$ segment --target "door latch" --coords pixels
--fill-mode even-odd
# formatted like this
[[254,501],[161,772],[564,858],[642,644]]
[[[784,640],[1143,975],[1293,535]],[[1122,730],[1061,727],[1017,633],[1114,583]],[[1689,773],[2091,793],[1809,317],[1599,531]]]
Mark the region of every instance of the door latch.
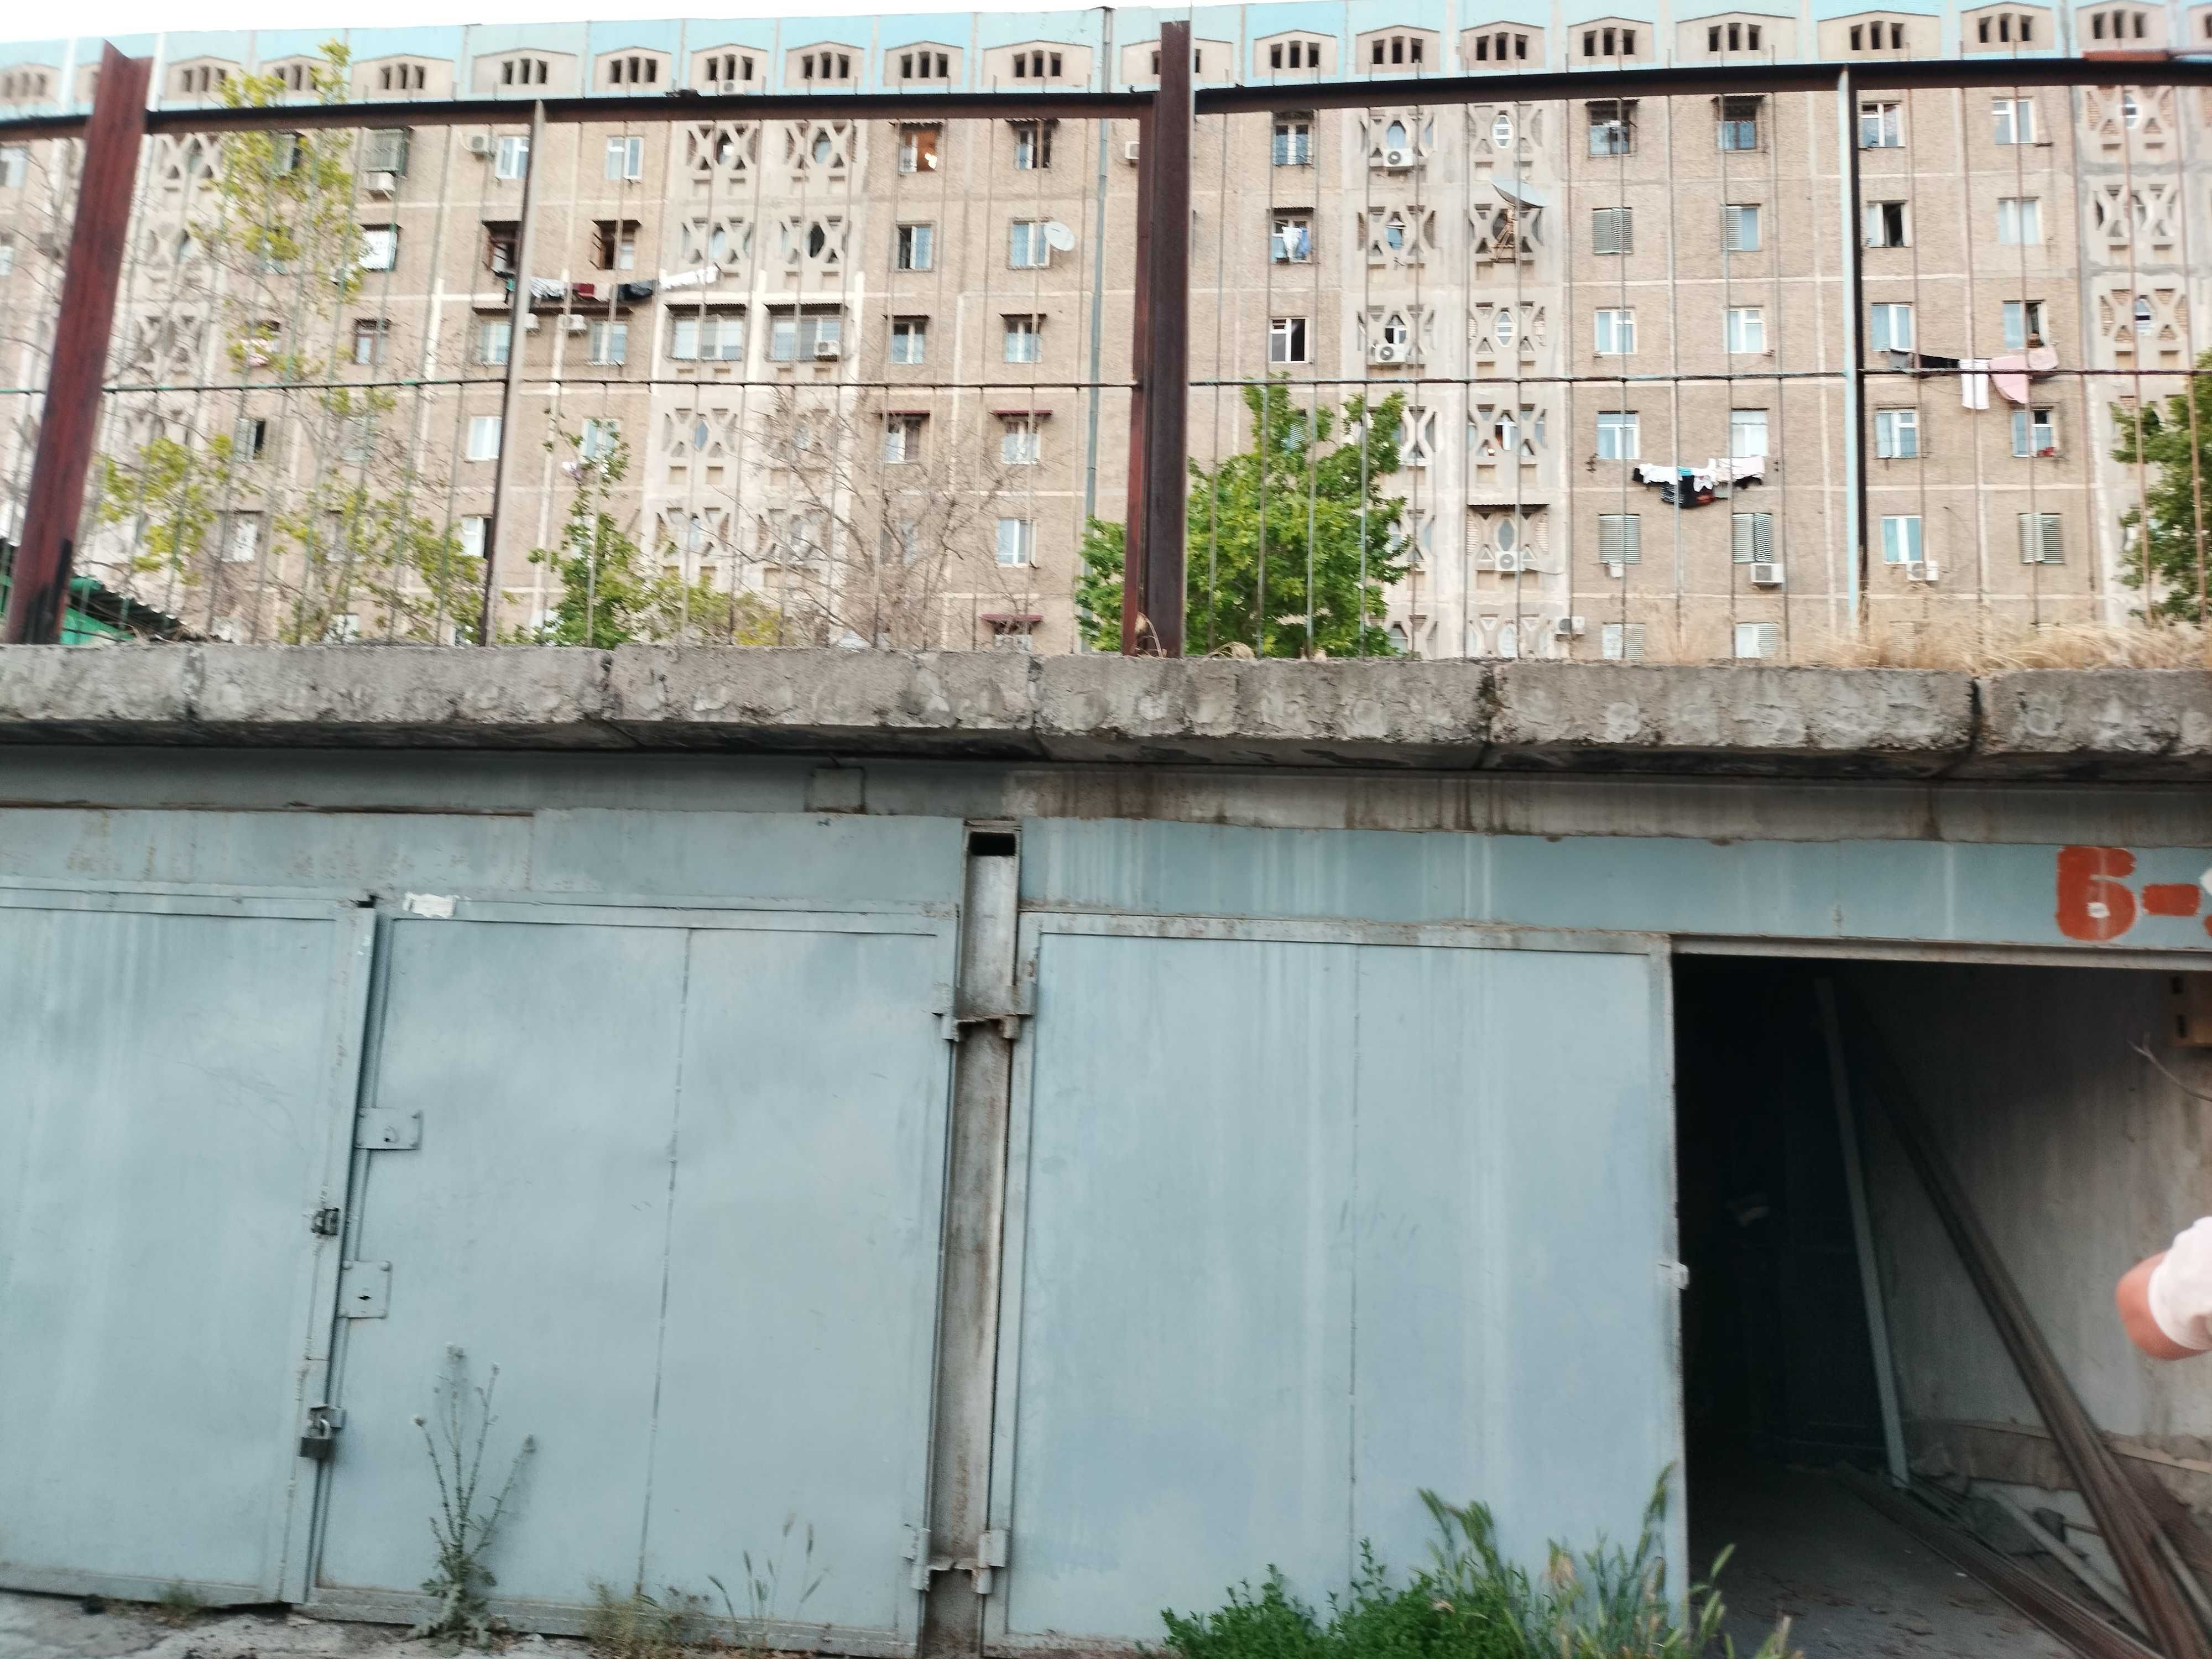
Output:
[[311,1219],[311,1231],[314,1236],[323,1237],[337,1237],[341,1230],[342,1221],[342,1211],[338,1206],[331,1206],[317,1208]]
[[343,1409],[326,1403],[319,1403],[308,1407],[305,1426],[300,1437],[298,1451],[301,1457],[318,1462],[328,1462],[332,1455],[337,1434],[343,1426],[344,1414]]
[[977,1596],[991,1595],[994,1585],[994,1571],[1007,1565],[1008,1534],[1005,1529],[988,1529],[980,1537],[974,1558],[961,1558],[931,1554],[931,1534],[926,1528],[908,1527],[908,1544],[903,1559],[913,1564],[908,1579],[913,1589],[927,1593],[935,1573],[960,1570],[970,1573]]

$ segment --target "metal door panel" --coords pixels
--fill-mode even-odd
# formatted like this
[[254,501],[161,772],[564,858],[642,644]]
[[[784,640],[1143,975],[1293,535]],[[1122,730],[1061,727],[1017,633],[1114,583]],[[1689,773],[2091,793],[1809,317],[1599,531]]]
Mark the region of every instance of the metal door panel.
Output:
[[1012,1472],[1012,1566],[1006,1580],[1006,1616],[1014,1631],[1156,1637],[1158,1608],[1213,1605],[1224,1585],[1277,1564],[1301,1583],[1340,1581],[1348,1563],[1344,1472],[1349,1461],[1352,1136],[1354,952],[1310,944],[1050,936],[1041,949],[1018,1341],[1018,1425]]
[[[1159,1607],[1205,1607],[1273,1563],[1310,1597],[1343,1586],[1364,1539],[1398,1566],[1424,1559],[1432,1529],[1418,1489],[1492,1502],[1514,1552],[1540,1566],[1545,1540],[1632,1533],[1655,1479],[1680,1452],[1663,947],[1650,939],[1476,929],[1032,915],[1024,927],[1038,1008],[1017,1092],[993,1520],[1011,1531],[1012,1563],[993,1631],[1006,1644],[1157,1640]],[[1680,1508],[1667,1544],[1680,1559]]]
[[323,1387],[337,1243],[311,1230],[316,1212],[343,1201],[371,936],[368,913],[341,899],[10,888],[0,895],[0,1584],[149,1597],[179,1580],[208,1601],[266,1601],[294,1594],[303,1567],[312,1468],[295,1455],[303,1401]]
[[[933,926],[927,932],[700,931],[692,939],[658,1437],[654,1448],[645,1582],[704,1588],[710,1574],[735,1587],[747,1552],[757,1562],[782,1557],[782,1604],[769,1610],[811,1644],[826,1623],[848,1644],[861,1632],[912,1640],[916,1601],[902,1556],[905,1527],[924,1518],[949,1048],[939,1031],[951,935]],[[811,1528],[822,1585],[803,1606],[797,1603],[803,1534]]]
[[318,1583],[410,1594],[428,1575],[436,1486],[416,1414],[429,1414],[447,1346],[459,1346],[476,1382],[501,1366],[485,1482],[496,1491],[524,1435],[538,1443],[492,1557],[501,1596],[574,1602],[599,1578],[626,1590],[635,1579],[649,1449],[683,1000],[684,933],[674,929],[458,922],[400,916],[389,922],[389,961],[368,1104],[423,1116],[419,1150],[366,1154],[353,1256],[392,1263],[387,1316],[343,1322],[337,1395],[348,1416],[331,1470]]

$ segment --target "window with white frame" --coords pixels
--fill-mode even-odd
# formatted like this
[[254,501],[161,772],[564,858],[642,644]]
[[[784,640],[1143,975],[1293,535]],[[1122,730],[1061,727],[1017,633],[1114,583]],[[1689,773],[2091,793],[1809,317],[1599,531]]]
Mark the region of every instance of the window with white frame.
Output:
[[1645,651],[1645,623],[1607,623],[1601,625],[1601,656],[1607,660],[1642,660]]
[[2002,307],[2002,342],[2008,349],[2020,350],[2043,343],[2045,335],[2045,303],[2039,301],[2005,301]]
[[1873,350],[1909,351],[1913,349],[1914,337],[1912,307],[1909,302],[1879,302],[1869,306],[1869,344]]
[[1759,124],[1764,99],[1755,95],[1724,96],[1718,100],[1719,114],[1717,134],[1719,149],[1725,151],[1756,151],[1759,147]]
[[1626,206],[1595,208],[1592,211],[1592,252],[1600,255],[1625,255],[1633,252],[1633,210]]
[[1884,515],[1881,520],[1881,543],[1885,564],[1908,564],[1922,562],[1924,557],[1922,517],[1918,514]]
[[1997,202],[1997,240],[2000,246],[2033,246],[2042,241],[2039,198],[2002,198]]
[[1037,465],[1041,459],[1042,420],[1034,414],[1009,414],[1001,416],[1001,463],[1009,466]]
[[2018,534],[2021,562],[2057,566],[2063,562],[2059,514],[2028,513],[2017,515]]
[[0,188],[17,189],[24,187],[28,174],[30,150],[27,145],[10,144],[0,147]]
[[1758,252],[1762,246],[1760,205],[1754,204],[1725,205],[1723,209],[1723,250],[1731,252]]
[[1734,656],[1741,659],[1769,659],[1777,656],[1781,649],[1780,624],[1773,623],[1740,623],[1734,625]]
[[396,226],[367,226],[361,229],[362,239],[358,268],[365,271],[390,271],[395,268],[400,233]]
[[[745,348],[744,319],[740,314],[714,312],[677,315],[673,318],[670,356],[677,361],[742,361]],[[794,361],[787,356],[778,361]]]
[[526,135],[504,135],[496,139],[495,170],[496,178],[507,180],[520,180],[527,171],[531,140]]
[[1308,263],[1311,258],[1311,219],[1307,214],[1277,214],[1272,219],[1270,252],[1271,262],[1277,264]]
[[588,332],[589,362],[594,365],[618,365],[627,363],[627,322],[600,319],[591,321]]
[[1601,563],[1610,565],[1640,563],[1640,515],[1634,514],[1600,514],[1598,517],[1598,556]]
[[1771,453],[1769,446],[1768,410],[1762,409],[1735,409],[1730,411],[1729,422],[1730,456],[1735,459],[1750,459],[1765,457]]
[[490,520],[488,515],[465,515],[459,521],[458,528],[460,550],[463,556],[481,561],[485,556]]
[[925,415],[913,412],[896,412],[886,416],[882,461],[887,465],[916,465],[922,459]]
[[605,178],[609,180],[634,181],[642,178],[644,139],[639,136],[610,137],[606,142],[605,155]]
[[1901,247],[1910,245],[1910,204],[1905,201],[1871,201],[1862,204],[1863,244],[1869,248]]
[[470,417],[465,450],[466,459],[471,461],[488,461],[496,459],[501,451],[502,417],[495,415],[477,415]]
[[1863,149],[1898,148],[1903,145],[1902,104],[1897,100],[1864,100],[1859,105],[1859,148]]
[[805,309],[799,311],[779,311],[771,317],[770,361],[790,362],[836,358],[842,352],[842,312],[836,309]]
[[1730,354],[1762,354],[1766,350],[1763,307],[1729,307],[1725,313],[1724,332],[1726,349]]
[[939,166],[941,129],[934,125],[914,125],[900,127],[897,147],[897,171],[902,173],[916,173],[922,171],[936,171]]
[[1273,122],[1273,164],[1277,167],[1302,167],[1311,165],[1313,120],[1310,116],[1278,116]]
[[1774,515],[1770,512],[1744,512],[1731,514],[1732,562],[1740,564],[1771,562],[1774,557]]
[[512,325],[508,319],[487,319],[479,321],[477,327],[476,362],[483,365],[501,365],[508,362],[511,349]]
[[2021,458],[2050,459],[2057,457],[2055,409],[2051,406],[2028,406],[2012,410],[2013,455]]
[[997,520],[996,559],[998,565],[1008,567],[1026,567],[1033,563],[1036,521],[1026,518],[1002,517]]
[[620,424],[618,419],[612,417],[586,417],[581,422],[578,448],[579,458],[586,461],[598,461],[611,457],[620,442]]
[[2036,143],[2036,112],[2034,100],[2029,98],[2004,97],[1992,100],[1993,140],[1996,145],[2031,145]]
[[1012,314],[1005,318],[1004,361],[1010,363],[1034,363],[1041,362],[1042,317]]
[[933,268],[933,225],[929,223],[906,223],[896,227],[895,269],[903,271],[927,271]]
[[1271,319],[1269,332],[1269,361],[1271,364],[1302,364],[1310,361],[1308,319],[1301,317],[1283,317]]
[[1623,156],[1633,153],[1636,102],[1632,100],[1593,100],[1586,105],[1588,153],[1592,157]]
[[1011,223],[1009,264],[1013,269],[1036,269],[1049,264],[1050,249],[1046,237],[1047,223],[1042,221],[1017,220]]
[[1052,164],[1053,135],[1054,123],[1050,120],[1015,122],[1011,124],[1014,143],[1013,161],[1016,170],[1048,170]]
[[1875,458],[1884,459],[1916,459],[1918,455],[1918,411],[1917,408],[1878,409],[1875,416]]
[[1593,351],[1599,356],[1631,355],[1635,351],[1635,314],[1632,308],[1600,308],[1595,313]]
[[927,318],[920,317],[896,317],[892,320],[890,342],[890,361],[895,365],[911,366],[922,365],[927,360]]
[[1638,412],[1632,411],[1600,411],[1596,416],[1597,459],[1607,460],[1633,461],[1641,455]]

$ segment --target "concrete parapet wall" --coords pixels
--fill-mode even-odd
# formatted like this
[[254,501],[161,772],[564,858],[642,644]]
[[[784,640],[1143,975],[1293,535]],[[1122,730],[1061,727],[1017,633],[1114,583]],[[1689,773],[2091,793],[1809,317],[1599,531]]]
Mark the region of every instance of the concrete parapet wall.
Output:
[[2203,780],[2212,777],[2212,673],[2156,670],[2028,671],[1984,677],[1938,671],[1484,662],[1289,662],[643,647],[586,649],[191,647],[14,647],[0,653],[0,743],[726,751],[1188,764],[1909,778]]

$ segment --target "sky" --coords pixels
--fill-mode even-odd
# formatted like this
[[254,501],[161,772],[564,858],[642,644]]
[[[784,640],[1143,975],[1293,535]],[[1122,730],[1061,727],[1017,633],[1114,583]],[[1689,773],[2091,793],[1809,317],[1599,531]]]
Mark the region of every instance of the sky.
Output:
[[[53,38],[63,18],[62,32],[80,35],[137,33],[171,30],[297,27],[309,19],[318,27],[390,26],[477,22],[595,21],[608,15],[608,0],[195,0],[180,6],[173,0],[76,0],[59,11],[26,1],[0,8],[0,41]],[[921,0],[908,5],[877,0],[647,0],[642,14],[653,18],[820,15],[945,10],[1012,12],[1084,9],[1085,0]]]

